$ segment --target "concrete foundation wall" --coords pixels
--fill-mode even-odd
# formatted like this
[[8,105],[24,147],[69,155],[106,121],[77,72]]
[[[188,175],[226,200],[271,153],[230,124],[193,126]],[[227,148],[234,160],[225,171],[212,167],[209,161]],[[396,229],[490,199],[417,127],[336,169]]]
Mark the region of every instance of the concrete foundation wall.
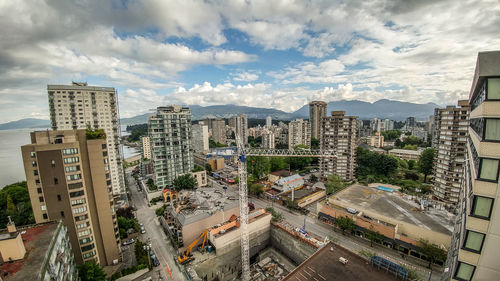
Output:
[[297,265],[301,263],[318,250],[314,247],[297,239],[285,231],[275,226],[271,226],[271,246],[275,248],[278,252],[282,253],[291,260]]

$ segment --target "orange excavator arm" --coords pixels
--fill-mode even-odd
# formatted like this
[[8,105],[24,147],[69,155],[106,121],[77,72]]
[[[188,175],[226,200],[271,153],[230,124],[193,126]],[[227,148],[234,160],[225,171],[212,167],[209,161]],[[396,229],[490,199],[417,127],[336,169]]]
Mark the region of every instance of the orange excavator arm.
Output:
[[183,264],[189,261],[190,259],[190,253],[193,247],[197,245],[200,239],[203,238],[202,249],[204,249],[204,247],[206,240],[208,232],[208,229],[206,229],[200,236],[199,238],[192,242],[186,250],[184,254],[178,256],[178,259],[179,263]]

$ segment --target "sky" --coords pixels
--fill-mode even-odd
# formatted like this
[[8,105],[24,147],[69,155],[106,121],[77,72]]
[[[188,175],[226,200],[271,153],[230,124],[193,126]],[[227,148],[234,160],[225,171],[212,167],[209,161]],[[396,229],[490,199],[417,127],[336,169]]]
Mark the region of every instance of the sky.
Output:
[[260,1],[132,0],[46,0],[0,1],[0,123],[26,118],[49,119],[46,84],[69,84],[73,81],[83,81],[91,85],[115,87],[119,94],[120,117],[130,117],[145,113],[159,106],[172,104],[201,105],[233,104],[277,109],[292,112],[313,100],[335,101],[340,100],[359,100],[371,102],[388,99],[418,103],[456,104],[457,100],[468,97],[478,51],[500,50],[500,5],[498,0],[431,0],[386,0],[312,1],[264,0]]

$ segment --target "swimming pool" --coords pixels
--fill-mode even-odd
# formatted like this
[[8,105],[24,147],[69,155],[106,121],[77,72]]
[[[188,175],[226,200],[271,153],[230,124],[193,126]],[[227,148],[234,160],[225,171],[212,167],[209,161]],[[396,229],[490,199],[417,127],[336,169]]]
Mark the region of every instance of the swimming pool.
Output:
[[390,188],[382,186],[378,186],[377,189],[389,192],[393,192],[395,190],[392,188]]

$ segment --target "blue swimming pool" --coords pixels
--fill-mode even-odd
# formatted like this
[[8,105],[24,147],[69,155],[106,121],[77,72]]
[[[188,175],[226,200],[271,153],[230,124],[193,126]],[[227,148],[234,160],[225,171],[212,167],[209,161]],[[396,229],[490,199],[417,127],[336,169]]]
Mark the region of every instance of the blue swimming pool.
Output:
[[392,188],[390,188],[382,186],[378,186],[377,189],[389,192],[393,192],[395,190]]

